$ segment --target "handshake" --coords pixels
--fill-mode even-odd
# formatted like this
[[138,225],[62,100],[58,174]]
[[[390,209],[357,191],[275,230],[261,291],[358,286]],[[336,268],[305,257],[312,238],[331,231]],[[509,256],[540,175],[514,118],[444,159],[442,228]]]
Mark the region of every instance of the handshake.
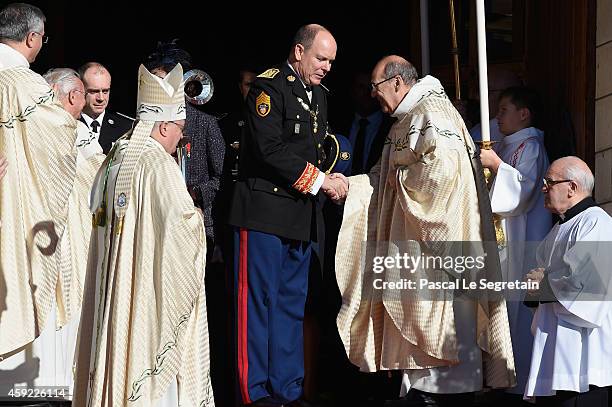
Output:
[[349,182],[346,176],[340,173],[332,173],[331,175],[326,175],[323,183],[321,189],[333,202],[337,204],[341,204],[345,200],[348,193],[349,186]]

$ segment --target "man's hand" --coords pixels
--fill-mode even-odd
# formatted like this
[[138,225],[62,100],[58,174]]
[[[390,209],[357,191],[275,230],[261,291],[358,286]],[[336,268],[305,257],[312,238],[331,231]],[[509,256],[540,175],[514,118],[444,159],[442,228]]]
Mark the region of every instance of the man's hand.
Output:
[[503,161],[499,157],[494,150],[490,149],[480,149],[480,157],[483,167],[488,168],[495,173],[497,173],[499,167]]
[[0,180],[1,182],[3,178],[7,171],[8,163],[8,162],[5,157],[1,156],[0,157]]
[[341,201],[345,199],[348,192],[348,179],[342,174],[335,173],[330,175],[326,175],[323,184],[321,188],[324,193],[331,199],[336,203],[340,203]]
[[528,289],[528,293],[530,294],[534,294],[538,292],[539,291],[539,287],[541,283],[544,278],[544,268],[535,268],[528,272],[526,276],[526,281],[529,282],[534,282],[538,283],[538,288],[536,289]]
[[330,174],[330,176],[331,179],[339,179],[343,180],[346,185],[348,191],[349,185],[349,181],[347,177],[344,174],[340,173],[334,173]]

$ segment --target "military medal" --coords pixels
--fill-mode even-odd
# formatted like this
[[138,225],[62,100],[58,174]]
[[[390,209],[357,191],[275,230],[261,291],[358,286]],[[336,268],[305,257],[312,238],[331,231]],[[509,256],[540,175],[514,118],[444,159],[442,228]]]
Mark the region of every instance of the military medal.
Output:
[[316,106],[316,110],[314,111],[304,102],[302,98],[298,97],[297,98],[298,101],[304,109],[308,112],[313,120],[313,132],[316,133],[318,132],[318,112],[319,114],[318,103]]
[[318,131],[318,115],[319,111],[318,109],[318,105],[316,106],[316,110],[314,113],[311,109],[310,112],[311,116],[313,120],[313,129],[314,133],[317,133]]

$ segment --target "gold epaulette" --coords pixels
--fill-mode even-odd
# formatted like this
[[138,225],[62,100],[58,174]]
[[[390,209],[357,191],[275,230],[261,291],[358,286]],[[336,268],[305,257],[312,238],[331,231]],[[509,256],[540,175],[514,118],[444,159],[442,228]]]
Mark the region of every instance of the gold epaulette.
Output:
[[271,68],[262,73],[257,76],[259,78],[266,78],[271,79],[275,77],[280,71],[279,69],[275,68]]

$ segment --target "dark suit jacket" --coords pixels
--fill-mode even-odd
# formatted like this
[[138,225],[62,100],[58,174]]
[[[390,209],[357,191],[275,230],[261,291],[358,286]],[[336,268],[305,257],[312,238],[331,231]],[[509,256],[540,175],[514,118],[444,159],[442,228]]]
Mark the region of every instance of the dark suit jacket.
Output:
[[[396,119],[383,113],[383,117],[375,137],[371,145],[364,170],[364,173],[369,173],[372,168],[380,159],[386,138],[392,125]],[[345,137],[349,138],[351,129],[355,116],[353,115],[348,120],[340,121],[339,133],[345,135]],[[353,146],[353,155],[355,155],[354,146]],[[357,174],[351,172],[351,175],[359,175]]]
[[[272,78],[258,77],[251,87],[246,103],[248,128],[241,140],[239,178],[235,186],[229,220],[231,225],[272,234],[289,239],[307,241],[316,240],[316,223],[321,219],[317,196],[300,192],[292,185],[307,178],[309,169],[320,168],[323,157],[322,145],[327,123],[327,102],[325,89],[314,85],[310,104],[304,87],[295,73],[285,63],[278,67],[280,71]],[[316,132],[313,119],[302,103],[315,112],[318,108]],[[269,107],[265,104],[269,96]]]
[[188,188],[195,196],[195,205],[203,210],[205,227],[207,237],[214,238],[213,204],[220,185],[225,149],[224,141],[216,118],[204,112],[187,102],[186,107],[186,117],[185,134],[189,136],[191,145],[186,161],[186,181]]
[[[132,128],[133,121],[125,117],[110,111],[106,110],[104,116],[104,121],[101,125],[99,139],[99,143],[103,150],[104,154],[108,154],[112,146],[112,143],[122,136]],[[83,123],[87,124],[82,117],[80,119]]]
[[365,172],[369,173],[372,168],[377,164],[381,157],[384,146],[384,144],[390,129],[395,120],[396,119],[383,113],[383,119],[381,123],[378,131],[375,138],[372,143],[368,156],[365,168]]

